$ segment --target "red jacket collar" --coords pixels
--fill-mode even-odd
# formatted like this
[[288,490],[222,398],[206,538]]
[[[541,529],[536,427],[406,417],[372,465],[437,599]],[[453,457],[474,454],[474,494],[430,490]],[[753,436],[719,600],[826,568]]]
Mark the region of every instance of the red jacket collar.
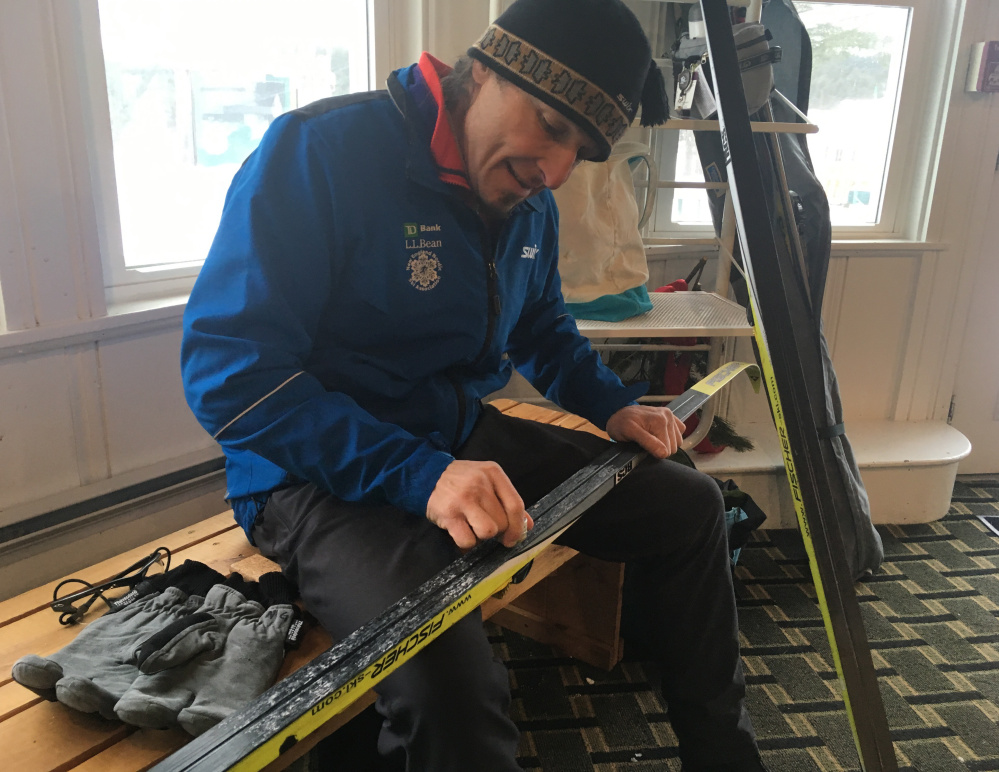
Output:
[[463,158],[449,121],[445,107],[440,78],[452,71],[450,67],[424,51],[419,60],[418,67],[438,107],[437,117],[431,140],[431,150],[438,168],[439,177],[443,182],[470,189]]

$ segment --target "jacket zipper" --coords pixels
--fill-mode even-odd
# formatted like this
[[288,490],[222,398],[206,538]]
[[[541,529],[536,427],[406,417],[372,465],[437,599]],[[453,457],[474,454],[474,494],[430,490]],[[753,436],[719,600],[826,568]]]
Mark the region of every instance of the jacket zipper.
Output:
[[[495,252],[498,239],[493,239],[487,227],[482,223],[482,236],[483,258],[486,272],[487,324],[483,345],[473,361],[473,366],[481,362],[487,354],[495,333],[496,321],[502,311],[502,304],[498,289],[498,272],[495,261]],[[449,371],[447,377],[456,393],[458,404],[458,417],[454,439],[452,445],[457,448],[463,431],[467,410],[466,399],[461,383],[455,374]]]
[[452,387],[455,392],[458,405],[458,413],[456,423],[455,433],[451,445],[452,449],[456,449],[459,445],[463,432],[467,409],[464,391],[460,381],[456,374],[448,370],[445,374]]
[[495,333],[496,321],[502,311],[502,305],[498,290],[498,273],[495,261],[495,253],[497,240],[492,237],[487,227],[483,224],[483,257],[486,271],[487,291],[487,326],[483,345],[473,364],[478,364],[484,358],[488,351]]

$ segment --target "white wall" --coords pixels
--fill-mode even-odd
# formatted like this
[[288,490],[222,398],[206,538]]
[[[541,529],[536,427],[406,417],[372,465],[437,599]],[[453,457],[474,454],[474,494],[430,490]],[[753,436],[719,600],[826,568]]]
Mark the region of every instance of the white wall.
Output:
[[[0,276],[0,525],[0,529],[221,457],[218,447],[198,425],[184,402],[179,367],[183,298],[111,306],[102,281],[99,201],[93,196],[98,177],[86,144],[86,106],[80,92],[77,0],[0,0]],[[113,507],[67,529],[56,528],[0,545],[0,598],[120,551],[122,544],[148,540],[225,509],[223,476],[210,474],[143,501],[136,508]],[[373,59],[380,84],[391,70],[413,61],[424,48],[452,60],[485,29],[489,18],[489,0],[373,0],[374,23],[387,32]]]
[[[954,100],[948,132],[953,160],[940,174],[948,179],[938,191],[939,213],[932,225],[943,233],[941,238],[954,244],[953,258],[945,267],[950,282],[957,285],[954,300],[955,317],[947,342],[947,353],[940,364],[954,396],[953,424],[972,441],[972,455],[959,466],[962,473],[986,473],[999,471],[999,293],[999,188],[996,184],[996,171],[999,166],[999,94],[961,94]],[[969,3],[962,40],[966,48],[974,41],[999,39],[999,5],[987,2]]]
[[[101,289],[95,207],[72,110],[74,96],[61,91],[59,72],[74,64],[60,59],[60,31],[51,0],[6,0],[0,4],[0,263],[5,269],[2,301],[12,325],[0,335],[0,525],[133,481],[210,457],[218,451],[188,412],[181,395],[178,362],[180,306],[107,317]],[[956,394],[955,425],[973,440],[975,449],[960,471],[999,471],[999,345],[996,341],[999,268],[993,245],[999,240],[999,193],[992,182],[999,145],[999,96],[964,94],[958,82],[951,93],[939,174],[933,191],[932,216],[925,241],[914,244],[837,246],[831,263],[825,321],[841,382],[847,418],[884,417],[900,420],[945,420],[952,394]],[[427,0],[376,6],[401,25],[392,50],[379,52],[378,67],[386,70],[413,57],[426,40],[444,59],[451,59],[481,32],[488,18],[487,1]],[[999,37],[999,8],[985,0],[969,0],[962,35],[962,67],[970,41]],[[34,68],[52,73],[48,92],[25,89],[23,75]]]

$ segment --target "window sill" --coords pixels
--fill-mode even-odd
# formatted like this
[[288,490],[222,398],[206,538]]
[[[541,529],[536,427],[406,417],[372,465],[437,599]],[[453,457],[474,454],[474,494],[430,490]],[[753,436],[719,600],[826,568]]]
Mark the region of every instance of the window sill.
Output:
[[[951,246],[945,242],[933,242],[897,239],[833,239],[831,253],[833,257],[893,255],[912,253],[937,252],[947,251]],[[658,243],[646,244],[646,257],[651,260],[662,260],[672,256],[703,253],[716,251],[716,240],[711,238],[678,238],[674,239],[657,239]]]
[[930,242],[924,241],[887,238],[883,239],[834,239],[832,243],[832,252],[833,256],[852,255],[859,255],[896,254],[918,252],[941,252],[946,251],[950,248],[950,244],[945,242]]
[[[188,296],[186,291],[179,294],[155,298],[120,300],[108,306],[108,316],[25,330],[0,332],[0,359],[80,346],[123,337],[179,327]],[[834,240],[832,246],[833,257],[893,255],[921,252],[942,252],[949,248],[948,243],[887,239],[870,240]],[[647,258],[654,261],[684,254],[702,253],[714,250],[713,240],[677,238],[673,243],[646,245]]]
[[108,316],[24,330],[11,331],[0,333],[0,359],[91,344],[137,334],[145,334],[167,329],[179,329],[187,298],[187,293],[176,296],[123,302],[110,306]]

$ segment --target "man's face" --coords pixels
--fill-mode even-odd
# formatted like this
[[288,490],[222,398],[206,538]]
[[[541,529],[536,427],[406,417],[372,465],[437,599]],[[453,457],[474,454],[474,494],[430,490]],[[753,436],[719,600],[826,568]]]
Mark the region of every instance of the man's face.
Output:
[[597,144],[575,124],[556,110],[500,77],[477,61],[473,65],[473,91],[470,105],[458,133],[472,190],[493,215],[505,216],[516,205],[545,188],[555,189],[562,185],[579,162],[597,156]]

